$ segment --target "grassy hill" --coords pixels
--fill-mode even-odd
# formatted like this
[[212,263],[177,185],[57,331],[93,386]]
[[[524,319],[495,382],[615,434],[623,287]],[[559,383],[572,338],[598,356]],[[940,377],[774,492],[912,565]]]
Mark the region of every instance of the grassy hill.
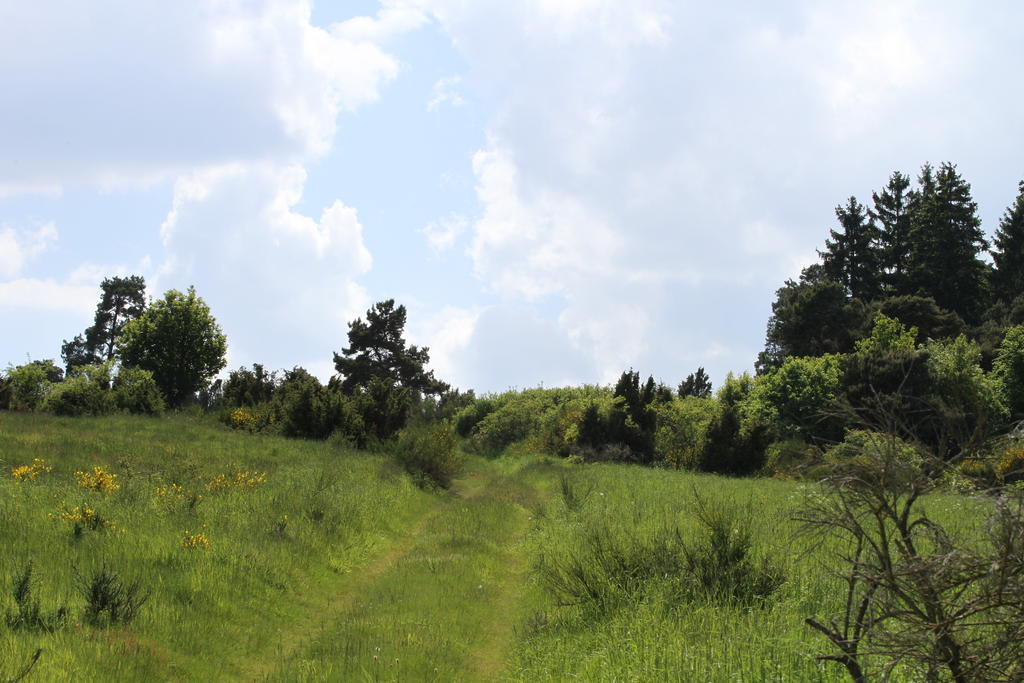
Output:
[[[350,450],[341,442],[311,442],[233,432],[202,417],[61,419],[37,414],[0,414],[0,681],[13,678],[43,649],[27,680],[702,680],[844,680],[839,666],[814,660],[828,648],[802,621],[810,615],[828,616],[842,609],[836,580],[822,566],[827,550],[810,551],[795,538],[789,517],[807,485],[778,480],[732,479],[615,464],[572,465],[543,455],[486,459],[472,457],[451,491],[422,491],[388,456]],[[750,530],[750,594],[704,589],[682,570],[686,555],[710,557],[715,530],[699,520],[701,515],[729,523],[729,533]],[[968,500],[953,496],[929,501],[931,514],[943,520],[976,520]]]

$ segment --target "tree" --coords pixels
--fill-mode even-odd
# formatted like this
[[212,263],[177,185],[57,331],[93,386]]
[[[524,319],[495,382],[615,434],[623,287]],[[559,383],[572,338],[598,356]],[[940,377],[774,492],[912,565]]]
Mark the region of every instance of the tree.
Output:
[[374,378],[398,384],[413,392],[432,395],[441,394],[449,388],[447,384],[435,378],[432,371],[427,371],[425,367],[429,361],[429,349],[406,345],[403,335],[406,319],[406,308],[400,304],[396,309],[394,299],[377,303],[366,312],[366,322],[359,318],[349,324],[348,347],[343,349],[341,354],[334,353],[335,368],[341,378],[341,390],[349,395],[367,387]]
[[915,191],[910,189],[910,177],[895,170],[890,177],[888,184],[881,191],[872,193],[873,209],[869,210],[869,214],[879,225],[880,264],[882,271],[883,283],[888,291],[895,294],[908,294],[907,270],[910,251],[911,212],[917,195]]
[[712,384],[703,367],[699,367],[695,373],[691,373],[678,387],[678,395],[682,398],[689,396],[700,398],[706,398],[711,395],[712,388]]
[[71,341],[64,340],[61,355],[69,372],[74,367],[108,361],[114,358],[117,342],[126,324],[141,315],[145,309],[145,282],[142,276],[119,277],[105,278],[101,284],[101,297],[96,309],[93,325],[85,330],[84,335],[78,335]]
[[955,165],[943,162],[936,174],[928,163],[923,167],[919,181],[921,188],[912,216],[910,238],[911,243],[909,276],[910,286],[934,298],[940,307],[955,312],[972,324],[977,323],[983,308],[987,267],[977,256],[988,246],[980,226],[976,204],[972,199],[970,186],[957,172]]
[[992,277],[996,298],[1008,303],[1024,291],[1024,180],[1019,185],[1019,193],[1013,205],[1007,209],[1001,220],[993,242],[995,247],[991,252],[995,265]]
[[843,353],[851,350],[865,319],[863,304],[857,300],[848,299],[841,285],[829,280],[796,283],[789,279],[777,292],[766,334],[766,349],[759,356],[757,364],[758,373],[763,373],[780,365],[786,356],[818,356],[827,353]]
[[156,301],[141,315],[124,326],[117,348],[119,356],[126,366],[149,370],[170,406],[179,406],[208,384],[209,380],[226,365],[227,340],[203,299],[196,294],[194,287],[190,287],[187,293],[171,290],[167,291],[162,299]]
[[830,279],[843,285],[850,296],[864,300],[871,300],[879,294],[881,289],[880,272],[880,257],[878,248],[879,232],[873,219],[855,197],[851,196],[845,206],[836,206],[835,213],[842,231],[830,230],[831,240],[826,239],[826,250],[818,253],[822,257],[824,274]]

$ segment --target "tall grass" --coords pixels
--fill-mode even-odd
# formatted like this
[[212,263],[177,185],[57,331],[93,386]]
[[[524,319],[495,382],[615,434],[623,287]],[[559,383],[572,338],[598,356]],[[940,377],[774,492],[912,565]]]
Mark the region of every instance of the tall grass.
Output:
[[[119,680],[179,677],[210,680],[241,675],[249,659],[272,652],[280,629],[336,591],[339,577],[360,567],[434,502],[388,459],[320,443],[235,434],[201,419],[67,418],[0,413],[0,613],[18,612],[12,586],[31,564],[31,595],[42,615],[67,606],[67,627],[48,629],[0,629],[0,662],[25,662],[40,646],[44,650],[31,675],[42,680]],[[95,472],[94,468],[112,476],[116,489],[82,488],[75,472]],[[11,469],[42,459],[53,469],[21,482],[11,476]],[[118,591],[126,602],[116,613]],[[188,537],[205,539],[206,543],[188,543]],[[126,608],[133,609],[132,619],[124,619]],[[5,665],[0,674],[14,675]]]

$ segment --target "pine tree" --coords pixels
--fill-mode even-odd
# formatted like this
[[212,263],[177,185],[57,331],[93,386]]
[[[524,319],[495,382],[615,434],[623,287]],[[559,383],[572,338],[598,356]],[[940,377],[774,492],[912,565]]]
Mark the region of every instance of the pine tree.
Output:
[[1009,304],[1015,298],[1024,293],[1024,180],[1019,185],[1019,193],[1013,205],[1007,209],[1002,218],[994,239],[994,248],[991,252],[996,267],[992,277],[996,298]]
[[134,276],[105,278],[101,284],[101,298],[96,308],[93,325],[70,341],[65,340],[62,346],[62,356],[69,372],[74,368],[113,359],[117,342],[126,324],[141,315],[145,309],[145,281],[143,276]]
[[849,295],[862,300],[870,300],[877,297],[881,290],[880,274],[879,233],[873,218],[852,195],[845,206],[837,206],[835,210],[842,231],[830,230],[832,240],[826,240],[826,250],[819,253],[823,260],[824,273],[830,279],[843,285]]
[[908,267],[910,247],[911,212],[918,193],[910,188],[910,177],[895,170],[890,177],[888,184],[881,191],[872,193],[873,209],[868,213],[879,225],[880,261],[884,288],[893,295],[909,294]]
[[970,185],[957,173],[956,166],[948,162],[942,164],[937,173],[926,163],[919,178],[920,190],[911,218],[911,243],[909,277],[911,286],[936,300],[940,307],[957,313],[968,322],[975,323],[980,319],[984,303],[986,266],[978,257],[979,252],[987,247],[977,214],[977,205],[972,198]]

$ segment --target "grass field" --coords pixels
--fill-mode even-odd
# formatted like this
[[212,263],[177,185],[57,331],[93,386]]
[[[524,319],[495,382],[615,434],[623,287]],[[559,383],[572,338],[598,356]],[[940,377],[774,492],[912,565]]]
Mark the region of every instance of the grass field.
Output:
[[[40,647],[43,651],[28,680],[755,680],[843,680],[841,668],[813,657],[828,650],[821,638],[802,624],[805,616],[828,616],[840,610],[841,594],[821,561],[826,555],[797,541],[788,518],[806,486],[794,482],[723,478],[619,465],[572,466],[545,456],[472,459],[450,492],[420,490],[388,457],[349,450],[342,443],[301,441],[232,432],[202,417],[67,419],[0,412],[0,681],[14,677]],[[728,604],[681,595],[671,575],[631,573],[630,563],[661,543],[695,543],[707,532],[696,520],[697,500],[726,503],[748,516],[755,556],[770,559],[783,581],[767,600]],[[83,587],[102,570],[115,573],[123,586],[137,583],[146,600],[129,623],[89,618]],[[625,573],[588,573],[585,580],[600,596],[570,604],[551,587],[552,569],[599,563],[595,553],[627,558]],[[18,623],[14,588],[30,562],[32,595],[43,615],[35,626]],[[977,518],[968,499],[939,497],[928,502],[933,516],[966,524]],[[42,459],[35,478],[11,472]]]

